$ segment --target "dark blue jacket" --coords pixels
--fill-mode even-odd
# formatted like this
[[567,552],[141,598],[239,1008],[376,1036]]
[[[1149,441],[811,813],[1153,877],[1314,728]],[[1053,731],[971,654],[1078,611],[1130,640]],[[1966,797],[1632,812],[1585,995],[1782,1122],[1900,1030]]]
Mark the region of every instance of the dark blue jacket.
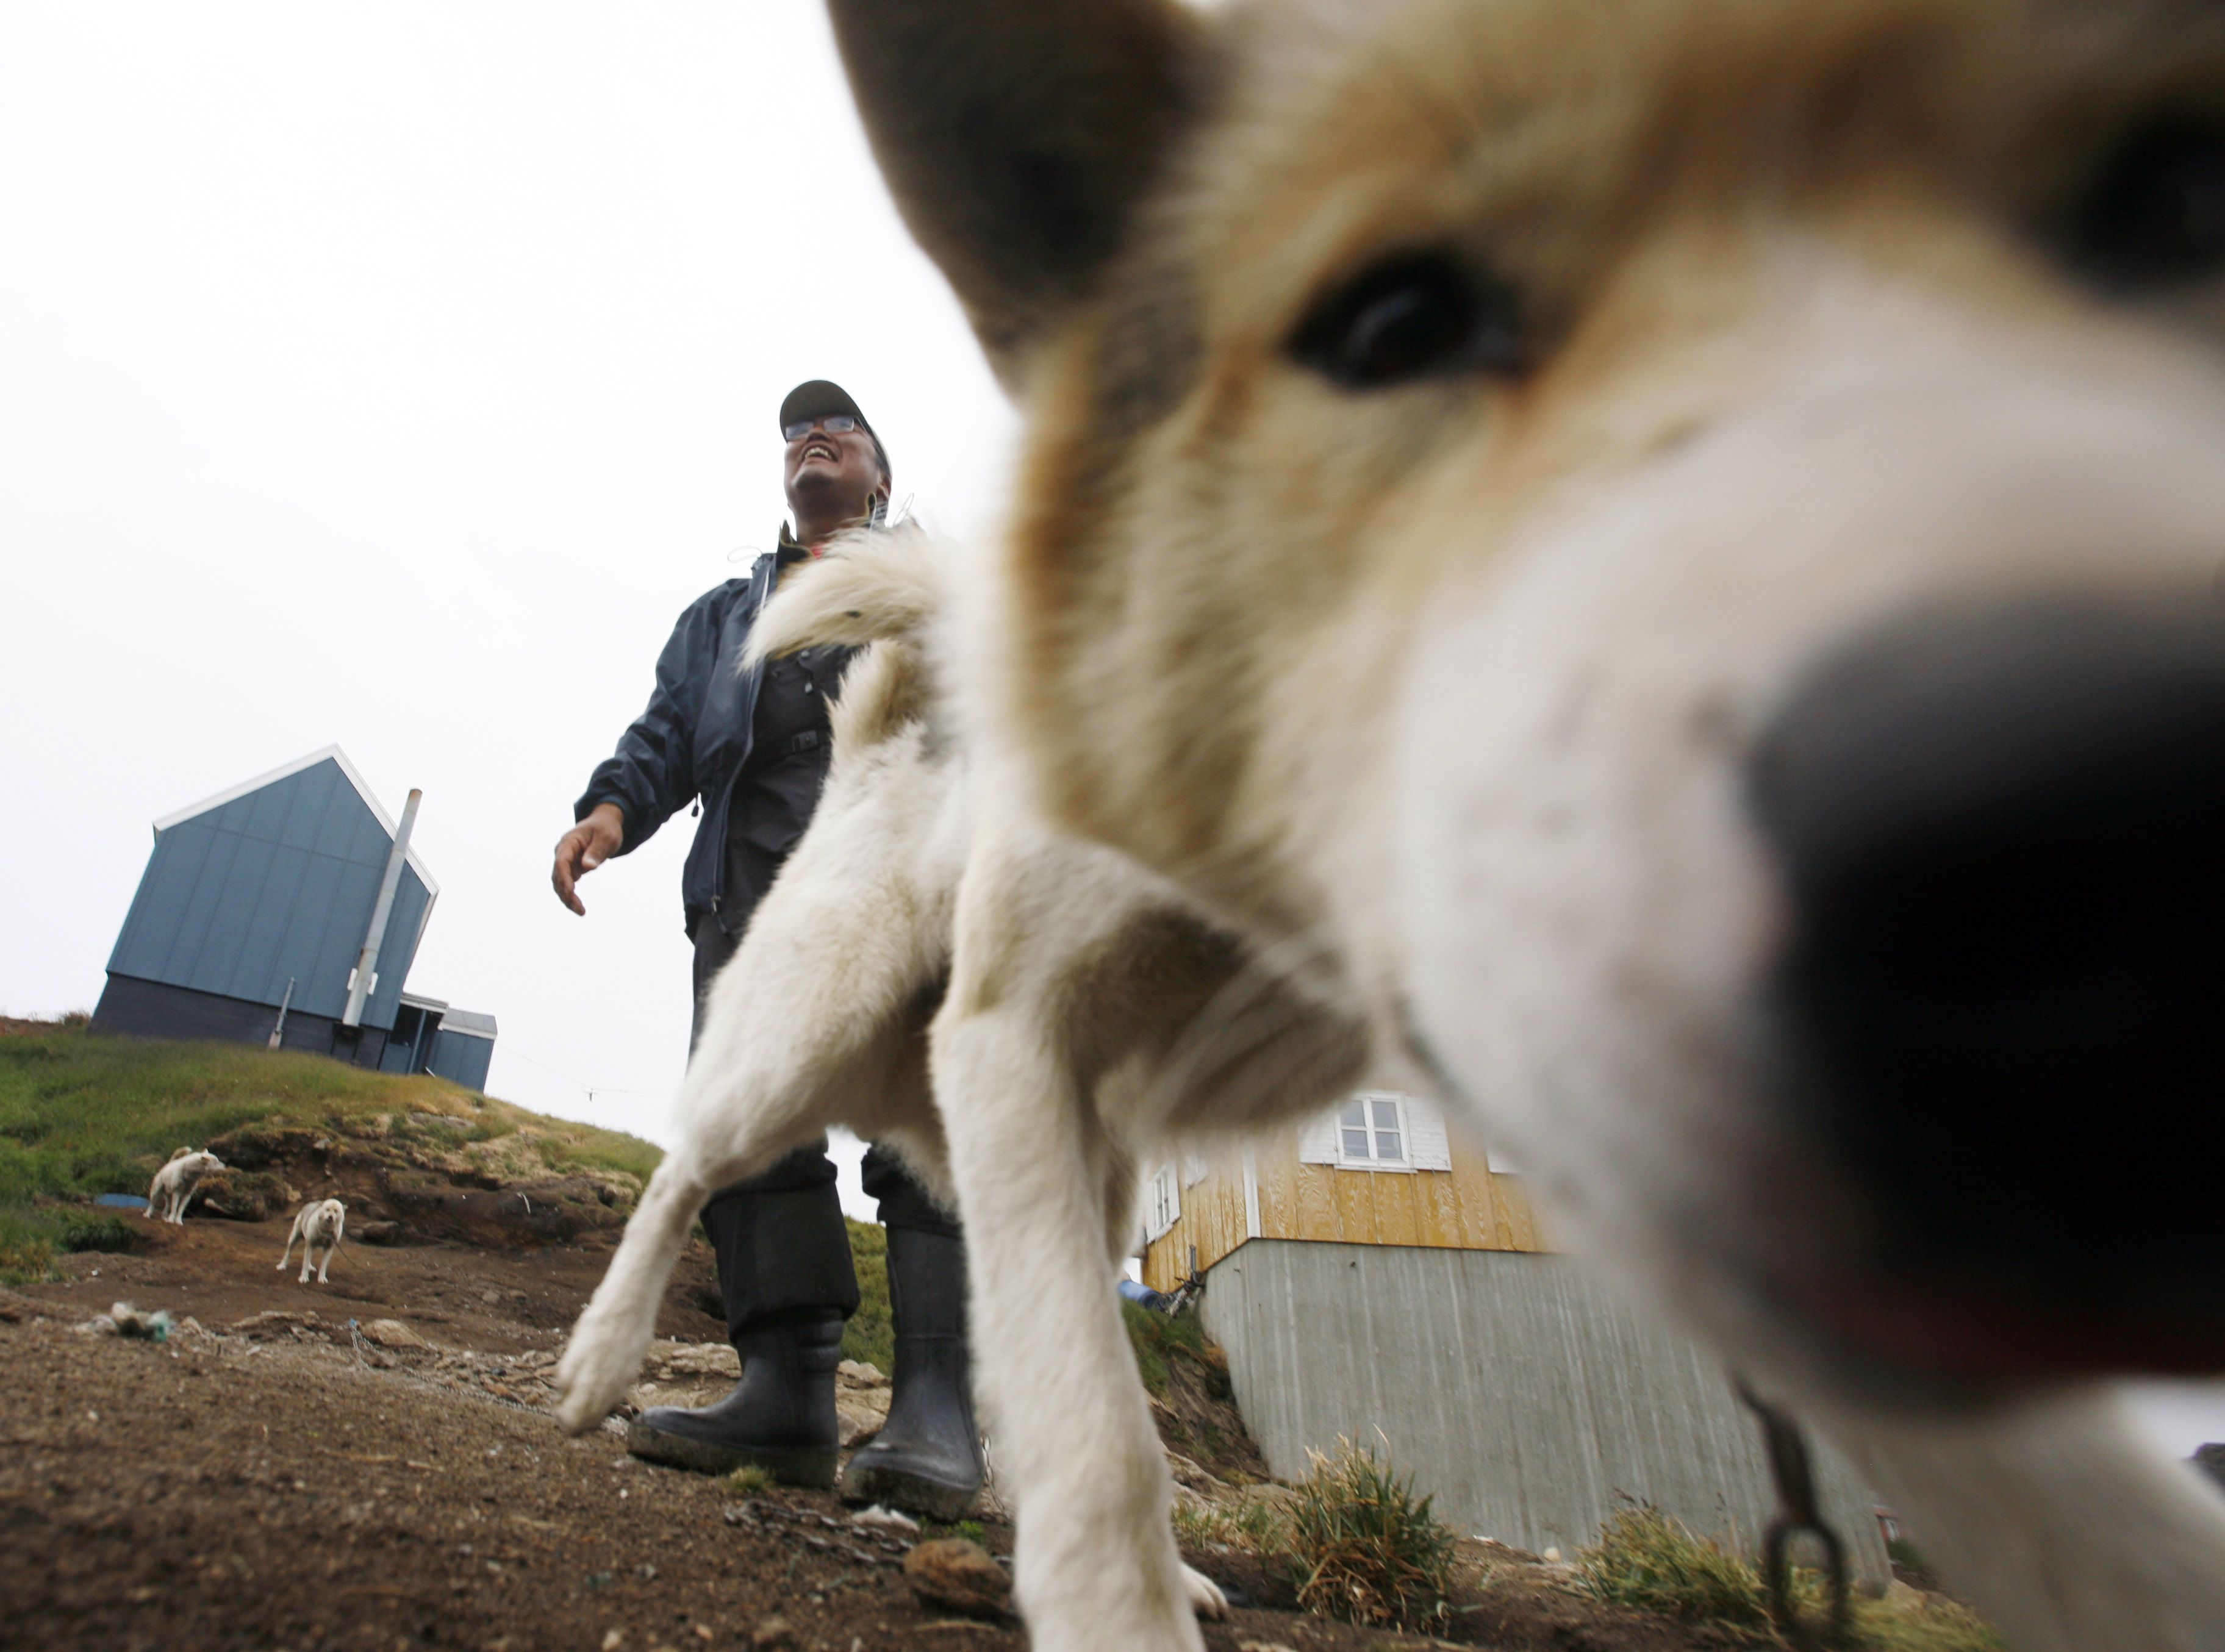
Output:
[[717,910],[722,895],[729,813],[737,777],[750,752],[762,667],[744,673],[738,663],[755,619],[770,595],[779,563],[805,555],[783,535],[783,552],[762,554],[747,577],[727,580],[699,598],[681,615],[657,661],[655,688],[646,708],[621,737],[613,755],[599,765],[575,807],[575,820],[605,801],[617,804],[625,818],[622,855],[645,843],[669,818],[694,798],[701,801],[702,815],[683,870],[683,902],[690,935],[701,915]]

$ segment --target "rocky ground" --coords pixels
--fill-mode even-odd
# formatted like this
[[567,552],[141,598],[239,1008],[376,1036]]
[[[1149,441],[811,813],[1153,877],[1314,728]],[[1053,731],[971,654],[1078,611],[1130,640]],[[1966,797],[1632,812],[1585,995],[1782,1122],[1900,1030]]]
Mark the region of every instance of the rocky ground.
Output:
[[[10,1402],[0,1424],[0,1639],[47,1648],[397,1652],[416,1645],[624,1652],[730,1645],[854,1651],[1022,1648],[1019,1625],[922,1601],[904,1561],[924,1535],[859,1524],[830,1497],[792,1491],[747,1497],[726,1483],[637,1463],[611,1432],[567,1440],[546,1413],[547,1378],[567,1326],[603,1269],[611,1233],[597,1228],[563,1244],[488,1249],[454,1241],[343,1248],[323,1288],[276,1270],[286,1225],[276,1218],[158,1228],[143,1253],[67,1257],[67,1280],[0,1294],[0,1377]],[[1564,1592],[1565,1573],[1532,1555],[1470,1543],[1444,1633],[1455,1643],[1528,1652],[1671,1652],[1725,1643],[1665,1622],[1593,1606]],[[1239,1549],[1205,1542],[1191,1559],[1252,1602],[1205,1633],[1214,1652],[1333,1652],[1430,1644],[1429,1638],[1357,1630],[1296,1615],[1290,1586]],[[691,1402],[722,1390],[734,1367],[703,1304],[710,1269],[700,1249],[684,1262],[660,1316],[660,1340],[632,1402]],[[120,1300],[173,1313],[183,1328],[162,1345],[77,1329]],[[865,1438],[885,1410],[885,1387],[869,1366],[849,1369],[841,1389],[846,1437]],[[1220,1477],[1241,1472],[1180,1453],[1173,1465],[1193,1512],[1246,1496]],[[1179,1384],[1161,1420],[1191,1441],[1210,1432]],[[987,1549],[1009,1552],[1010,1525],[991,1503],[978,1522]],[[1223,1417],[1216,1439],[1224,1459],[1250,1452]]]

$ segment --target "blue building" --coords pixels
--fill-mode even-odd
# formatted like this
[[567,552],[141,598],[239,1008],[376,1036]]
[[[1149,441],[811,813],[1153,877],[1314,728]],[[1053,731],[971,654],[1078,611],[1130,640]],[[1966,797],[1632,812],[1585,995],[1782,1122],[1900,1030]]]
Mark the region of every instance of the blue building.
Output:
[[436,1072],[472,1089],[484,1088],[496,1029],[493,1019],[403,990],[440,888],[412,848],[403,851],[371,978],[352,1026],[345,1016],[384,878],[394,857],[396,826],[344,753],[331,745],[155,822],[155,847],[107,966],[108,982],[92,1020],[92,1031],[158,1037],[225,1039],[314,1052],[388,1072]]

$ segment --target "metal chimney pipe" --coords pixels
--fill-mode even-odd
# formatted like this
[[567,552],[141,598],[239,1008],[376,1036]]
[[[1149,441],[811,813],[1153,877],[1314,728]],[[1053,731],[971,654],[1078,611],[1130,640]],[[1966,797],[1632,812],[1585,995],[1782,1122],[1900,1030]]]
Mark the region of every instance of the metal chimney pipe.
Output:
[[364,1006],[371,992],[377,964],[390,914],[414,823],[422,795],[422,789],[413,788],[409,794],[387,863],[340,1024],[350,1029],[359,1027]]

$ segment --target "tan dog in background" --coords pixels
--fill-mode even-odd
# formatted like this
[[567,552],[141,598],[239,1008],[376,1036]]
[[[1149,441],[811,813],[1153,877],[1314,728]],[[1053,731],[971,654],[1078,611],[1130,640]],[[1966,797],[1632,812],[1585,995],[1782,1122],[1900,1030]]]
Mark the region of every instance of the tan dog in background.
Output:
[[1089,1109],[1042,998],[1008,990],[1049,908],[983,855],[1065,832],[1132,857],[1513,1149],[1576,1244],[1828,1428],[2022,1652],[2184,1652],[2225,1646],[2225,1504],[2136,1438],[2107,1386],[2113,1373],[2225,1369],[2225,1226],[2212,1186],[2225,1135],[2215,1005],[2225,993],[2225,645],[2215,587],[2225,545],[2225,7],[2171,0],[1295,0],[1199,13],[1149,0],[831,0],[861,110],[901,209],[951,281],[1030,426],[1013,530],[973,579],[960,666],[980,815],[933,1063],[972,1248],[976,1347],[1021,1518],[1016,1586],[1039,1648],[1195,1647],[1159,1502],[1138,1493],[1150,1444],[1100,1281]]
[[288,1267],[293,1246],[297,1240],[302,1244],[304,1257],[298,1282],[307,1283],[319,1246],[325,1248],[323,1264],[315,1266],[318,1282],[326,1283],[326,1271],[344,1235],[345,1205],[335,1197],[307,1205],[295,1218],[277,1270],[282,1272]]
[[175,1150],[169,1160],[153,1177],[148,1197],[147,1216],[182,1225],[185,1211],[198,1190],[200,1182],[209,1174],[226,1168],[214,1153],[182,1147]]

